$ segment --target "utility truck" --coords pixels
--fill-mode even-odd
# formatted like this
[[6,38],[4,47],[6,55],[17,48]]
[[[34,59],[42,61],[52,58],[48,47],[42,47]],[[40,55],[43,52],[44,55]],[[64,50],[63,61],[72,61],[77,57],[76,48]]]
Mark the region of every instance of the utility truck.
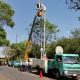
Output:
[[36,58],[32,60],[32,64],[31,67],[37,69],[37,72],[40,72],[42,70],[43,73],[47,73],[53,76],[55,76],[55,78],[60,78],[58,77],[62,75],[63,76],[73,77],[74,76],[79,76],[80,74],[80,65],[79,54],[72,54],[74,53],[71,54],[67,53],[63,53],[63,51],[62,47],[58,46],[56,49],[56,53],[53,58],[54,59],[36,59]]

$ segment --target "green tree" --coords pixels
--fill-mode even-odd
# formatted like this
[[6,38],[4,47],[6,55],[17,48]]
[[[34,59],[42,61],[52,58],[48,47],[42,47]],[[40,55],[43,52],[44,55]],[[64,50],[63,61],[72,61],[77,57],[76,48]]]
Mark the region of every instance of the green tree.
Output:
[[75,28],[75,29],[71,31],[71,40],[72,38],[74,48],[73,49],[75,48],[75,53],[80,53],[80,46],[79,48],[80,42],[80,28]]
[[66,4],[68,5],[70,9],[73,9],[77,11],[78,10],[80,10],[80,0],[66,0]]
[[[57,34],[57,32],[59,31],[59,29],[57,29],[57,26],[51,23],[48,20],[45,23],[43,19],[38,19],[38,20],[36,20],[35,26],[33,30],[33,34],[32,34],[32,42],[33,42],[31,51],[33,53],[33,55],[35,55],[35,57],[40,58],[40,53],[42,53],[40,52],[40,48],[41,48],[40,44],[41,45],[42,42],[42,47],[43,47],[43,39],[44,39],[44,23],[46,26],[45,26],[46,27],[46,30],[45,30],[46,32],[45,33],[46,34],[45,37],[46,37],[46,43],[48,42],[50,42],[56,38],[56,34]],[[47,45],[47,44],[46,45]],[[34,54],[35,53],[35,54]]]
[[4,29],[2,28],[0,28],[0,39],[6,39],[6,33]]
[[[57,26],[51,23],[50,23],[47,19],[45,23],[43,19],[39,19],[41,20],[37,20],[35,24],[35,27],[33,31],[33,37],[32,37],[36,43],[39,42],[41,42],[41,36],[43,39],[44,35],[43,36],[44,32],[44,23],[46,26],[45,25],[46,30],[45,28],[46,33],[45,31],[46,36],[45,34],[46,38],[46,41],[49,41],[47,42],[51,41],[56,38],[56,35],[58,31],[59,33],[59,29],[57,29]],[[36,42],[36,40],[37,40],[37,41]]]
[[55,49],[57,45],[58,44],[54,41],[46,45],[46,53],[48,58],[51,59],[53,58],[55,53]]
[[9,46],[10,43],[9,40],[6,39],[6,32],[3,28],[4,25],[6,25],[12,28],[13,28],[14,24],[13,20],[12,19],[12,18],[14,14],[14,12],[9,4],[5,3],[1,1],[0,2],[0,46],[7,45],[5,46]]
[[80,38],[80,28],[75,28],[75,29],[71,31],[71,34],[73,38]]
[[[65,0],[66,4],[68,5],[68,9],[72,9],[76,11],[77,11],[77,14],[80,9],[80,0]],[[80,21],[80,15],[78,18],[78,21]]]
[[12,18],[14,14],[14,12],[9,4],[5,3],[1,1],[0,2],[0,27],[4,27],[2,26],[5,25],[12,27],[14,26],[14,22],[13,22]]
[[2,28],[0,28],[0,46],[5,46],[3,45],[9,46],[10,44],[9,40],[6,39],[6,33],[4,29]]
[[26,49],[26,42],[24,40],[23,42],[17,43],[15,43],[11,45],[11,49],[15,51],[12,51],[13,58],[14,56],[16,60],[17,59],[19,58],[20,60],[22,57],[22,60]]
[[40,58],[41,54],[40,50],[40,46],[37,44],[33,43],[31,48],[31,52],[30,50],[29,55],[32,54],[33,56],[31,57]]

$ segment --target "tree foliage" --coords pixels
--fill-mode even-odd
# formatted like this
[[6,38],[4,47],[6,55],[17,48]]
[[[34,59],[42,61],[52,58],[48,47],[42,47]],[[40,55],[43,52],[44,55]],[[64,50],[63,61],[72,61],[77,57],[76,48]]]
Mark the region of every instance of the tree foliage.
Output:
[[16,58],[22,58],[23,60],[24,53],[26,49],[26,43],[25,42],[21,42],[19,43],[15,43],[11,45],[11,49],[14,49],[15,51],[15,53],[11,53],[14,55],[12,56],[16,56]]
[[13,20],[12,19],[12,18],[14,14],[14,12],[9,4],[5,3],[1,1],[0,2],[0,46],[6,45],[7,46],[11,45],[10,44],[9,40],[6,39],[6,32],[3,27],[5,25],[9,26],[9,27],[13,28],[14,24]]
[[47,20],[48,21],[44,22],[44,19],[41,18],[41,19],[36,20],[35,26],[33,30],[32,39],[33,44],[32,45],[31,53],[34,53],[32,54],[36,56],[34,57],[40,58],[40,53],[41,55],[40,48],[43,47],[44,43],[44,23],[45,25],[45,38],[46,42],[45,40],[46,43],[51,41],[55,39],[56,37],[56,35],[59,30],[58,28],[57,30],[57,26],[51,23]]
[[[78,54],[76,53],[80,54],[80,38],[79,37],[75,37],[73,34],[71,37],[67,38],[65,37],[59,38],[56,40],[50,43],[47,43],[46,46],[46,53],[48,58],[53,58],[55,53],[55,48],[58,46],[62,46],[64,51],[64,53],[68,53],[68,54],[72,53],[73,55],[74,53]],[[21,42],[21,43],[12,44],[11,48],[16,50],[15,54],[16,53],[17,53],[19,54],[15,57],[19,58],[18,57],[23,59],[23,56],[26,49],[26,43],[25,42]],[[41,46],[35,43],[34,42],[30,48],[29,54],[28,55],[29,57],[33,57],[40,58],[41,54],[40,50]],[[72,32],[71,30],[71,35],[73,31],[75,33],[76,32],[75,28]],[[78,27],[77,30],[79,30]],[[79,35],[78,33],[77,35]]]
[[0,28],[0,46],[5,46],[3,45],[8,46],[10,45],[10,41],[6,39],[6,33],[4,29],[2,28]]
[[67,38],[66,37],[58,38],[57,40],[52,42],[53,43],[47,44],[46,51],[48,58],[53,58],[53,57],[55,53],[55,48],[58,46],[62,46],[62,47],[64,51],[64,53],[66,53],[71,54],[69,53],[75,54],[73,53],[78,54],[80,54],[80,29],[78,28],[77,28],[71,31],[71,37]]
[[66,0],[66,4],[68,5],[70,9],[73,9],[77,11],[78,10],[80,10],[80,0]]
[[1,1],[0,2],[0,27],[4,27],[2,26],[5,25],[12,27],[14,26],[14,21],[13,23],[12,17],[14,14],[14,12],[9,4],[5,3]]
[[71,34],[73,38],[80,38],[80,28],[75,28],[75,29],[71,31]]
[[6,33],[4,29],[2,28],[0,28],[0,39],[6,39]]
[[40,50],[40,46],[37,44],[33,43],[32,46],[30,53],[32,53],[33,57],[38,58],[40,58],[41,54]]
[[63,37],[63,38],[58,39],[58,40],[53,42],[49,44],[48,45],[46,49],[46,51],[48,58],[53,58],[53,57],[56,52],[55,53],[55,48],[58,46],[62,46],[64,53],[66,53],[71,54],[69,53],[76,54],[80,54],[80,38],[70,38],[72,37],[68,38]]
[[[51,41],[56,38],[56,33],[59,32],[59,29],[57,29],[57,26],[51,23],[50,23],[47,19],[45,23],[44,20],[45,19],[39,19],[41,20],[37,20],[35,26],[34,30],[33,31],[33,37],[32,37],[36,43],[38,42],[42,42],[40,41],[44,38],[44,23],[45,25],[45,35],[46,33],[45,37],[46,35],[46,41],[49,41],[47,42]],[[42,36],[42,39],[41,38]],[[37,41],[36,42],[36,40],[37,40]]]

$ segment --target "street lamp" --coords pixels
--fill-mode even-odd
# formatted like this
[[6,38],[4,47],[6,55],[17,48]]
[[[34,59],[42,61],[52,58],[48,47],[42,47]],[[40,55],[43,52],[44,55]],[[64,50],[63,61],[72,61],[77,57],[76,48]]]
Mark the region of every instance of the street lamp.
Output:
[[41,60],[43,57],[44,49],[42,48],[40,49],[41,55]]

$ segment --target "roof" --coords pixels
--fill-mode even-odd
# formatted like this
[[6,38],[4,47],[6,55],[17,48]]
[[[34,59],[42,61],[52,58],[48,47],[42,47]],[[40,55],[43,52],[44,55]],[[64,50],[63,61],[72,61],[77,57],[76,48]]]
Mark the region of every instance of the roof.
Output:
[[67,56],[80,56],[78,54],[66,53],[61,54],[60,52],[60,54],[56,54],[56,55]]

